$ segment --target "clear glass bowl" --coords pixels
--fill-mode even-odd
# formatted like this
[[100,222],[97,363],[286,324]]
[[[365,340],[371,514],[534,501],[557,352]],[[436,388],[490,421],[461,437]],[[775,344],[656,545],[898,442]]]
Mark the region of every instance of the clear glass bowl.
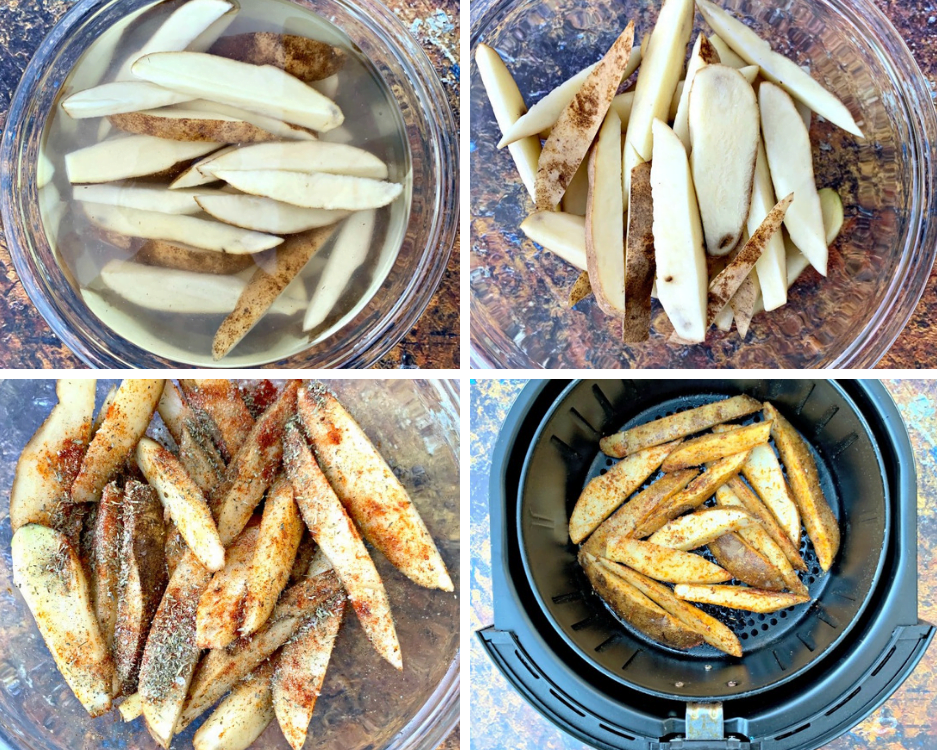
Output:
[[[368,367],[390,350],[419,319],[443,276],[457,228],[457,139],[450,109],[438,75],[417,41],[387,7],[375,0],[291,0],[297,5],[321,16],[340,28],[374,65],[399,106],[406,125],[412,184],[406,234],[392,269],[369,303],[337,332],[315,337],[313,345],[298,353],[297,345],[264,361],[273,367]],[[96,367],[168,367],[191,366],[178,358],[161,357],[124,339],[94,316],[56,261],[41,222],[35,178],[38,151],[45,125],[66,76],[98,34],[152,0],[81,0],[62,17],[40,46],[25,71],[9,109],[0,154],[0,202],[6,239],[17,273],[29,297],[60,339],[87,364]],[[214,363],[207,352],[207,367],[250,367],[260,360],[232,355]]]
[[[500,134],[475,65],[470,78],[471,294],[471,330],[475,367],[705,368],[710,367],[769,368],[869,367],[877,363],[906,324],[924,290],[936,255],[936,117],[931,95],[905,43],[881,11],[867,0],[725,0],[724,7],[797,63],[809,66],[814,77],[848,104],[866,136],[862,141],[815,117],[811,134],[817,185],[837,188],[845,208],[845,224],[831,250],[828,279],[808,269],[792,289],[786,307],[754,317],[747,342],[733,330],[725,335],[712,328],[704,345],[684,346],[667,343],[672,327],[656,302],[650,340],[634,347],[622,345],[618,319],[604,315],[590,299],[569,310],[567,295],[578,271],[532,244],[518,228],[533,206],[506,151],[495,150]],[[582,0],[481,0],[472,9],[471,49],[482,41],[497,49],[519,84],[527,104],[531,104],[564,79],[601,57],[630,17],[637,21],[639,35],[652,29],[661,2],[644,0],[627,4],[587,3]],[[708,30],[697,10],[695,30]]]
[[[389,596],[404,657],[404,672],[397,672],[377,655],[351,613],[346,616],[311,724],[305,749],[434,749],[459,722],[460,570],[459,447],[460,422],[458,384],[452,381],[372,380],[326,381],[356,418],[362,419],[369,435],[405,485],[435,539],[457,588],[453,594],[420,588],[396,571],[384,558],[371,550]],[[0,510],[0,748],[47,749],[148,749],[157,747],[140,720],[123,724],[116,710],[91,720],[62,679],[25,604],[12,584],[8,509],[5,503]],[[54,380],[7,380],[0,382],[0,419],[6,432],[0,444],[0,500],[8,502],[16,462],[24,446],[56,402]],[[274,721],[253,745],[257,749],[289,748]],[[173,741],[176,748],[190,748],[196,723]],[[99,402],[114,381],[98,381]]]

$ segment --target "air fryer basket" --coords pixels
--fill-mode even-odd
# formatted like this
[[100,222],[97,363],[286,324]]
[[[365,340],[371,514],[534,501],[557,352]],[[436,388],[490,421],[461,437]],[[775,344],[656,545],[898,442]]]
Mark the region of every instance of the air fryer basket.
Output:
[[[848,632],[871,595],[887,544],[888,494],[884,465],[873,434],[844,391],[835,383],[806,383],[787,390],[783,381],[718,379],[695,383],[684,380],[634,381],[583,381],[563,394],[534,437],[522,475],[518,499],[521,553],[529,581],[545,613],[565,640],[603,672],[639,690],[679,699],[726,699],[750,695],[785,682],[819,659]],[[613,462],[599,452],[599,438],[624,428],[742,393],[773,403],[813,446],[826,497],[841,525],[841,551],[829,574],[821,573],[809,542],[803,552],[810,571],[804,576],[812,601],[779,613],[762,615],[704,606],[739,634],[745,654],[740,660],[708,646],[682,652],[663,647],[620,623],[594,594],[576,561],[577,549],[568,539],[568,520],[583,486]],[[795,393],[804,386],[811,387],[808,393]]]

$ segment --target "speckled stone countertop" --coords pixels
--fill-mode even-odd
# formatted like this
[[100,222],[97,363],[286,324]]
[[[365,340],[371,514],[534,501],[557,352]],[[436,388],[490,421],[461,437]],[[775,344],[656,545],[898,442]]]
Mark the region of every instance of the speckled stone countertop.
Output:
[[[471,627],[473,631],[492,624],[493,618],[489,527],[488,482],[494,443],[508,411],[526,381],[476,380],[471,387],[470,430],[470,515]],[[585,749],[585,744],[556,729],[514,691],[474,638],[470,650],[470,680],[471,720],[469,726],[469,745],[475,749]],[[930,623],[937,624],[936,551],[937,512],[936,499],[936,384],[934,380],[884,380],[884,384],[896,402],[908,428],[918,469],[919,616]],[[912,674],[883,706],[849,732],[827,745],[825,749],[935,749],[937,744],[936,647],[936,638]]]
[[[32,304],[18,279],[7,249],[0,223],[0,368],[77,368],[85,366],[55,335]],[[457,235],[445,275],[425,312],[404,338],[379,361],[377,368],[459,368],[459,240]],[[6,113],[21,75],[33,53],[52,26],[74,3],[61,0],[0,0],[0,128],[5,123]],[[424,48],[439,74],[449,99],[455,123],[459,123],[459,0],[384,0]],[[282,362],[279,367],[306,367],[302,356]]]

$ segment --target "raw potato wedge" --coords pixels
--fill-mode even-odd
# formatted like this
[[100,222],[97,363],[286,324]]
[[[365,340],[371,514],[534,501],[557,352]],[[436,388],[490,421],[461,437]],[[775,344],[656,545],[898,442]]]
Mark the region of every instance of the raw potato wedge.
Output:
[[161,240],[145,240],[132,261],[145,265],[188,272],[209,274],[218,276],[235,274],[253,265],[254,261],[250,255],[237,255],[200,249]]
[[[500,149],[506,147],[515,142],[550,130],[561,115],[573,100],[575,96],[599,63],[595,63],[586,67],[552,90],[535,104],[508,129],[502,129],[503,138],[496,147]],[[640,65],[642,59],[641,46],[636,46],[631,50],[621,81],[626,80]]]
[[705,67],[694,75],[688,105],[689,130],[692,147],[690,162],[708,253],[715,256],[725,255],[734,249],[739,240],[748,215],[755,162],[760,138],[758,104],[752,87],[737,70],[718,64]]
[[114,664],[93,609],[84,570],[75,552],[64,535],[42,525],[31,523],[20,528],[13,534],[11,549],[13,580],[34,617],[38,628],[64,679],[85,709],[94,718],[111,709]]
[[674,588],[675,595],[686,600],[723,606],[734,609],[758,613],[767,613],[782,610],[806,601],[804,597],[788,593],[778,593],[741,586],[728,585],[718,586],[677,584]]
[[225,552],[209,507],[200,489],[188,475],[176,457],[156,442],[148,438],[143,438],[138,442],[136,456],[138,467],[159,496],[167,512],[187,544],[198,559],[209,571],[214,572],[223,568],[225,561]]
[[281,475],[273,485],[267,497],[247,584],[243,608],[243,621],[239,631],[241,635],[248,635],[260,629],[270,615],[287,583],[303,533],[303,523],[296,505],[292,485]]
[[345,117],[336,104],[293,76],[272,66],[257,66],[203,53],[189,52],[165,52],[150,54],[140,58],[132,65],[132,72],[138,77],[172,90],[187,94],[197,99],[205,99],[247,109],[317,131],[327,131],[341,125]]
[[95,501],[99,499],[106,484],[113,479],[114,474],[132,452],[148,426],[163,390],[164,380],[127,379],[122,382],[101,426],[89,444],[79,472],[72,486],[72,500],[76,502]]
[[158,239],[208,250],[233,254],[252,254],[274,248],[284,242],[281,237],[250,231],[226,224],[182,215],[175,215],[95,203],[84,202],[82,208],[94,224],[109,231],[128,236],[149,239]]
[[693,0],[667,0],[661,8],[641,65],[635,92],[634,103],[627,128],[627,142],[644,161],[651,161],[654,151],[654,120],[665,124],[676,86],[683,74],[687,44],[691,36],[694,12]]
[[263,732],[275,716],[272,704],[271,680],[276,660],[270,659],[259,666],[252,675],[238,683],[194,734],[193,745],[195,750],[247,750]]
[[745,451],[750,451],[759,445],[766,445],[770,434],[771,422],[761,422],[721,433],[707,434],[684,444],[677,448],[663,463],[662,470],[672,471],[700,465]]
[[642,523],[663,501],[683,489],[698,473],[693,470],[685,470],[673,473],[667,473],[635,495],[599,526],[586,541],[582,548],[589,553],[599,556],[607,556],[607,549],[614,543],[625,536],[632,535],[638,524]]
[[377,212],[373,210],[365,210],[352,214],[343,224],[326,262],[306,310],[302,327],[306,332],[320,326],[330,314],[344,293],[355,272],[366,260],[373,240]]
[[275,672],[272,678],[272,703],[281,729],[286,739],[295,750],[303,749],[313,710],[317,701],[343,617],[343,605],[339,605],[336,611],[326,611],[316,615],[281,650]]
[[588,179],[588,160],[590,152],[585,157],[572,180],[565,191],[561,201],[561,210],[565,213],[581,216],[586,216],[588,209],[589,184]]
[[651,182],[653,206],[653,231],[656,266],[656,278],[660,302],[677,334],[687,340],[702,341],[711,318],[706,320],[707,273],[702,224],[685,148],[670,128],[659,120],[653,119]]
[[203,141],[221,143],[266,142],[278,138],[273,134],[245,121],[221,114],[207,113],[189,110],[184,107],[169,107],[164,109],[141,111],[112,115],[108,117],[109,122],[121,131],[187,142],[199,142]]
[[[779,571],[771,562],[734,532],[727,532],[709,544],[709,549],[716,561],[737,579],[751,586],[764,590],[785,591],[786,585]],[[707,512],[716,510],[703,510]]]
[[349,212],[342,210],[326,210],[315,208],[304,208],[268,198],[234,194],[204,195],[198,194],[195,199],[198,206],[210,215],[222,222],[256,231],[280,235],[297,233],[334,224],[346,217]]
[[[500,133],[505,134],[527,111],[523,98],[517,85],[504,63],[494,49],[484,44],[479,44],[476,49],[475,58],[486,93],[492,107]],[[541,144],[537,135],[530,135],[508,145],[509,151],[523,183],[533,202],[536,200],[535,187]]]
[[721,536],[752,524],[753,520],[745,510],[716,508],[706,509],[682,516],[668,523],[654,533],[649,539],[649,543],[683,551],[690,551],[713,541]]
[[670,107],[673,114],[673,129],[686,149],[690,151],[692,147],[689,130],[689,97],[695,75],[708,65],[720,63],[719,56],[707,39],[700,33],[696,39],[686,73],[685,79],[680,88],[676,86],[680,96],[677,107]]
[[315,132],[299,126],[287,123],[281,120],[233,106],[201,99],[187,101],[185,106],[187,110],[196,112],[227,116],[252,125],[281,139],[308,141],[316,141],[318,137]]
[[782,472],[780,463],[774,451],[767,443],[752,450],[742,469],[742,473],[763,502],[773,514],[796,547],[799,547],[801,538],[801,523],[798,509],[792,497]]
[[753,304],[760,294],[760,287],[756,270],[752,269],[748,276],[737,289],[729,301],[729,305],[733,310],[736,327],[739,335],[742,340],[746,339],[753,313]]
[[[50,525],[62,502],[69,500],[73,482],[78,474],[90,440],[95,403],[95,379],[59,379],[56,385],[58,402],[49,415],[24,448],[17,462],[10,497],[10,523],[13,531],[29,523]],[[94,501],[96,496],[86,500]]]
[[212,175],[218,170],[266,171],[299,171],[307,173],[337,174],[385,181],[388,177],[388,166],[373,154],[362,149],[348,145],[318,141],[314,142],[275,142],[245,146],[225,153],[219,153],[210,160],[199,164],[199,169],[202,173]]
[[624,281],[625,269],[620,169],[620,131],[619,116],[609,112],[605,117],[594,146],[589,154],[588,167],[588,194],[587,215],[585,223],[588,275],[598,304],[606,313],[622,313],[625,305]]
[[180,383],[184,398],[189,406],[198,412],[205,413],[219,431],[219,445],[223,458],[227,462],[237,454],[252,430],[255,422],[235,383],[226,379],[181,379]]
[[338,73],[344,65],[347,56],[344,50],[319,41],[295,35],[269,32],[253,32],[232,36],[218,41],[208,50],[212,54],[261,66],[273,66],[305,82],[321,80]]
[[762,407],[761,403],[745,395],[741,395],[674,414],[603,438],[600,443],[601,450],[610,457],[625,457],[639,450],[676,440],[723,423],[760,411]]
[[677,445],[675,442],[645,449],[637,452],[611,467],[606,473],[593,479],[582,492],[571,515],[569,523],[569,534],[573,543],[581,543],[625,501],[661,464]]
[[656,268],[653,227],[653,207],[650,181],[651,167],[648,162],[632,168],[630,183],[628,225],[626,239],[625,303],[623,326],[623,341],[628,344],[646,341],[649,335],[651,315],[651,294],[655,280]]
[[732,631],[722,623],[709,615],[675,596],[673,592],[657,582],[615,562],[605,561],[607,567],[630,583],[650,599],[687,626],[693,631],[699,633],[707,643],[731,655],[738,657],[742,655],[741,645]]
[[191,99],[189,95],[172,91],[147,82],[139,81],[117,81],[100,85],[71,95],[62,102],[62,106],[68,115],[75,119],[106,117],[117,114],[151,109],[183,103]]
[[663,546],[651,541],[639,541],[628,537],[620,540],[610,546],[607,550],[607,558],[613,561],[619,562],[651,578],[664,582],[702,584],[721,583],[732,579],[732,575],[722,568],[697,555]]
[[775,421],[771,431],[786,470],[788,480],[809,538],[813,545],[821,567],[825,571],[829,570],[839,549],[840,535],[838,523],[823,494],[815,461],[806,443],[797,432],[770,403],[764,403],[765,418]]
[[770,44],[758,37],[753,31],[708,0],[696,0],[699,10],[710,26],[729,47],[748,63],[758,65],[769,81],[777,82],[793,96],[804,103],[814,111],[857,137],[863,136],[848,109],[832,94],[825,89],[794,62],[772,50]]
[[301,207],[352,211],[379,208],[389,205],[403,193],[403,184],[351,176],[325,173],[304,173],[296,171],[270,170],[222,170],[214,168],[214,175],[241,191],[254,195],[267,197]]
[[224,648],[239,637],[238,630],[242,621],[244,599],[261,528],[252,521],[226,550],[224,567],[213,576],[199,600],[196,612],[196,645],[202,649]]
[[824,223],[826,243],[830,246],[837,237],[844,221],[844,210],[841,198],[836,190],[831,188],[823,188],[818,190]]
[[117,620],[114,638],[114,658],[121,694],[127,694],[137,690],[141,659],[153,619],[163,596],[168,580],[164,556],[165,527],[163,510],[154,489],[133,479],[125,483],[124,497],[121,503],[122,531],[120,557],[120,579],[116,587],[117,597]]
[[761,125],[770,172],[776,195],[780,200],[793,193],[794,201],[784,218],[784,224],[792,240],[821,275],[827,275],[827,248],[822,210],[814,181],[811,147],[809,134],[789,95],[777,86],[768,82],[762,82],[759,87],[758,99],[761,115]]
[[593,292],[591,286],[589,277],[586,271],[582,271],[572,286],[569,292],[569,296],[568,307],[572,308],[587,297],[592,296]]
[[701,644],[703,640],[701,635],[691,630],[684,624],[653,602],[620,575],[608,568],[607,562],[586,554],[582,549],[581,553],[582,565],[595,592],[625,620],[650,638],[673,648],[684,650]]
[[557,119],[540,155],[536,185],[536,203],[538,210],[551,210],[557,205],[584,158],[607,112],[628,62],[632,47],[634,34],[634,23],[630,22],[599,63],[588,76],[567,107]]
[[122,535],[122,506],[123,492],[114,481],[104,487],[94,518],[92,538],[92,554],[90,574],[90,589],[96,617],[108,648],[114,649],[115,631],[118,614],[119,586],[123,540]]
[[[708,321],[714,321],[721,309],[733,299],[737,290],[748,280],[756,263],[773,235],[780,227],[791,207],[795,196],[790,194],[777,203],[756,231],[739,251],[733,260],[713,279],[708,290]],[[749,312],[755,300],[754,287],[746,300]],[[737,324],[739,313],[745,308],[733,306]]]
[[448,571],[427,528],[405,489],[366,434],[333,394],[321,384],[310,384],[298,392],[299,415],[325,476],[366,540],[379,549],[398,570],[421,586],[451,592],[454,587]]
[[692,481],[689,486],[665,501],[651,513],[649,517],[638,526],[634,532],[634,537],[641,538],[651,535],[681,515],[694,509],[709,499],[718,489],[723,484],[736,475],[747,457],[747,452],[742,452],[722,459]]
[[269,310],[309,261],[331,237],[335,230],[335,226],[328,226],[290,237],[288,241],[277,249],[275,270],[272,275],[259,267],[240,295],[237,304],[219,327],[214,337],[212,349],[213,359],[219,360],[228,355]]
[[206,142],[182,142],[144,135],[130,135],[107,140],[73,151],[65,156],[66,173],[70,183],[102,183],[137,177],[159,174],[173,168],[182,162],[205,155],[220,147],[220,143]]
[[[785,304],[787,300],[787,288],[784,240],[781,229],[777,229],[772,235],[755,265],[765,309],[771,311]],[[753,180],[747,230],[749,234],[754,234],[761,226],[776,203],[763,142],[759,144]]]
[[[202,171],[203,167],[216,159],[240,148],[236,145],[227,145],[201,158],[187,167],[175,176],[169,185],[169,189],[189,188],[213,183],[219,181],[216,177],[209,173],[205,175]],[[275,143],[262,143],[266,145]],[[250,145],[254,147],[263,145]]]
[[735,68],[742,68],[747,65],[746,61],[734,52],[718,34],[711,34],[708,40],[718,55],[722,64]]
[[766,559],[778,570],[784,583],[789,591],[801,596],[808,597],[809,593],[807,588],[797,576],[792,565],[774,539],[759,524],[740,529],[738,535],[744,542],[753,548]]
[[[200,212],[201,208],[194,199],[195,192],[168,189],[146,185],[130,186],[115,184],[86,184],[73,186],[73,199],[84,202],[113,205],[170,214],[192,215]],[[206,194],[215,194],[214,190],[201,190]]]
[[588,263],[586,251],[585,218],[581,216],[548,210],[535,212],[528,216],[519,227],[528,238],[582,271],[586,271]]
[[[286,433],[284,463],[301,512],[310,533],[332,566],[342,583],[365,632],[378,653],[397,669],[402,669],[401,653],[385,588],[373,562],[353,523],[316,462],[298,426],[290,425]],[[304,388],[300,393],[300,399],[305,395]]]

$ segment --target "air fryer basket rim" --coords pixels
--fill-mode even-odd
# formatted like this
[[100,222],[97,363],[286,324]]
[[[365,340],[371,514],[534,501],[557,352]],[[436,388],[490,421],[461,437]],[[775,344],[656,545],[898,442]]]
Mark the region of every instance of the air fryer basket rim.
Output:
[[[572,380],[546,412],[537,430],[532,435],[519,483],[517,507],[518,544],[530,588],[551,625],[586,661],[617,681],[643,694],[655,694],[680,701],[737,699],[789,682],[822,659],[849,633],[870,600],[888,548],[889,493],[887,476],[872,430],[847,391],[835,381],[705,378],[701,379],[647,379],[636,381],[596,379]],[[582,572],[574,566],[573,554],[566,559],[546,538],[550,532],[546,508],[536,520],[535,508],[550,500],[552,496],[526,498],[531,468],[552,425],[562,437],[562,416],[568,429],[573,419],[564,415],[565,404],[586,414],[595,408],[572,398],[582,391],[586,400],[588,385],[603,408],[609,400],[619,406],[614,392],[629,384],[652,389],[659,394],[706,395],[697,404],[742,392],[765,392],[763,398],[772,400],[791,417],[792,407],[786,397],[805,395],[800,407],[804,409],[819,383],[829,384],[831,397],[854,417],[860,431],[865,435],[882,484],[882,496],[872,500],[884,525],[879,544],[875,528],[851,527],[871,548],[846,552],[849,558],[866,556],[850,569],[859,581],[857,591],[850,586],[832,593],[826,605],[815,600],[784,620],[778,642],[764,644],[738,661],[709,649],[701,653],[675,652],[600,616],[600,601],[593,608]],[[608,433],[652,418],[635,406],[629,414],[612,413],[605,429],[601,427],[603,415],[590,425],[579,412],[576,416],[582,425]],[[818,584],[815,599],[829,583],[837,584],[838,566]],[[535,558],[528,553],[536,544],[548,547]],[[760,627],[750,629],[753,635],[772,620],[756,616]],[[547,467],[539,466],[542,485],[547,481]],[[661,404],[667,400],[649,397],[640,401]],[[566,506],[573,506],[573,492],[566,493]],[[582,600],[574,598],[575,588],[586,594]],[[526,528],[526,519],[542,528]],[[548,590],[557,577],[558,590]],[[848,602],[854,603],[855,612],[850,615]],[[561,574],[562,569],[574,571],[568,577]],[[826,489],[829,475],[822,468]],[[552,563],[555,555],[565,562]],[[852,479],[846,478],[843,485],[852,485]]]

